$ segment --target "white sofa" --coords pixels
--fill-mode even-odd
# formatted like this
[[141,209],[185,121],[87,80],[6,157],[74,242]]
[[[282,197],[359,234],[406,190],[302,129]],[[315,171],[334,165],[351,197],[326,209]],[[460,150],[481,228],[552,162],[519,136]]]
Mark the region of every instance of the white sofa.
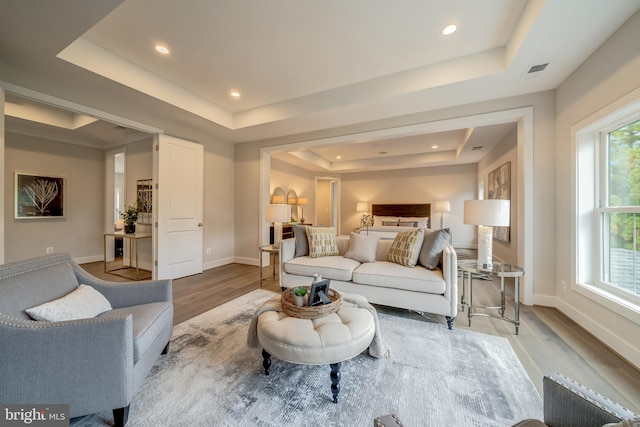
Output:
[[336,236],[339,255],[313,258],[309,256],[295,256],[296,238],[282,240],[280,251],[280,284],[282,288],[311,285],[314,274],[321,274],[322,278],[331,280],[331,287],[341,292],[364,295],[371,303],[442,315],[446,317],[449,329],[451,329],[458,310],[457,281],[457,254],[451,245],[447,245],[443,251],[441,268],[430,270],[420,265],[409,267],[387,261],[387,256],[394,240],[379,240],[376,253],[375,262],[362,263],[343,256],[349,249],[349,236]]

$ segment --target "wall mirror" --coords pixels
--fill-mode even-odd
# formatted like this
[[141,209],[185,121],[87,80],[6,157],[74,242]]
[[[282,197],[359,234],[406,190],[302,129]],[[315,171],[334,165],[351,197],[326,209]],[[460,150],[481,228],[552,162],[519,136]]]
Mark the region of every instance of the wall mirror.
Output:
[[290,189],[287,194],[287,204],[292,205],[291,212],[292,221],[297,221],[298,219],[298,209],[297,205],[298,201],[298,197],[295,191],[291,189]]
[[297,205],[298,201],[297,193],[292,189],[288,191],[287,196],[287,204],[292,205]]
[[276,187],[273,192],[271,202],[273,204],[285,204],[285,193],[283,189],[279,187]]

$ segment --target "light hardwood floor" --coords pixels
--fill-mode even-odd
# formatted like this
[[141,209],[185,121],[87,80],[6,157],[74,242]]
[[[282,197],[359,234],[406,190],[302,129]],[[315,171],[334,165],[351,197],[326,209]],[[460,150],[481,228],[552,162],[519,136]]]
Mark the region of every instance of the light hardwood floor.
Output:
[[[459,312],[452,334],[458,328],[504,337],[508,340],[538,391],[542,396],[542,378],[547,373],[560,372],[612,399],[640,414],[640,372],[556,309],[537,306],[533,307],[521,305],[520,315],[521,325],[519,335],[515,336],[515,327],[511,324],[494,318],[478,317],[473,318],[471,327],[468,326],[466,312]],[[174,315],[174,325],[182,322],[242,295],[260,288],[258,267],[239,264],[231,264],[208,270],[201,274],[179,279],[173,281]],[[499,283],[475,280],[474,285],[474,305],[495,305],[499,298]],[[378,311],[425,321],[434,321],[445,325],[444,318],[436,316],[428,320],[414,312],[379,306]],[[125,281],[125,278],[103,273],[103,264],[99,262],[82,265],[88,272],[106,280]],[[513,313],[513,288],[509,283],[507,287],[508,315]],[[269,280],[262,285],[266,289],[279,292],[278,280]],[[265,267],[265,275],[270,275],[270,269]]]

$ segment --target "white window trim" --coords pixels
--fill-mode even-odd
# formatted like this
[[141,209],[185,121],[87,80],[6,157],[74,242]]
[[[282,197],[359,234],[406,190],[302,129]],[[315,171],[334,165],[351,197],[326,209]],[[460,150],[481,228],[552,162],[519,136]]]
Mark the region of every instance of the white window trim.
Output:
[[[640,325],[640,297],[620,290],[611,285],[600,281],[601,274],[600,253],[601,249],[600,228],[600,213],[602,208],[599,204],[601,182],[597,179],[596,168],[599,168],[598,153],[601,148],[601,133],[621,127],[640,118],[640,87],[570,128],[574,143],[575,169],[574,177],[575,217],[574,253],[575,281],[571,288],[581,295],[635,323]],[[589,216],[586,208],[587,204],[595,214]],[[590,167],[585,167],[585,163],[591,163]],[[585,179],[592,181],[584,184]]]

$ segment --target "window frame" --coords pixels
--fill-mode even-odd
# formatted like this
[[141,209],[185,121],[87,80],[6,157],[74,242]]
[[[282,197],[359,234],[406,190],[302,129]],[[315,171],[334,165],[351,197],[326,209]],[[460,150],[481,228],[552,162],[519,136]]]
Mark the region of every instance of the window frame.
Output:
[[621,128],[634,123],[640,121],[640,109],[625,118],[626,122],[616,121],[616,123],[602,128],[599,133],[599,143],[597,154],[596,190],[598,195],[598,204],[595,208],[597,218],[595,222],[598,245],[598,250],[595,254],[594,264],[598,269],[595,276],[597,285],[607,291],[612,293],[620,298],[627,299],[634,304],[640,306],[640,294],[631,293],[606,280],[610,258],[604,255],[607,248],[607,241],[604,237],[608,229],[609,214],[640,214],[640,206],[609,206],[609,165],[610,161],[609,154],[609,134]]
[[640,119],[640,89],[637,89],[595,114],[572,127],[572,138],[574,142],[575,170],[574,178],[575,204],[575,241],[574,256],[575,280],[571,288],[578,293],[632,321],[640,326],[640,297],[604,281],[602,259],[604,222],[602,218],[603,213],[615,210],[619,212],[630,207],[613,208],[605,205],[607,200],[602,194],[607,191],[607,164],[603,159],[603,155],[608,159],[607,146],[603,144],[610,132]]

